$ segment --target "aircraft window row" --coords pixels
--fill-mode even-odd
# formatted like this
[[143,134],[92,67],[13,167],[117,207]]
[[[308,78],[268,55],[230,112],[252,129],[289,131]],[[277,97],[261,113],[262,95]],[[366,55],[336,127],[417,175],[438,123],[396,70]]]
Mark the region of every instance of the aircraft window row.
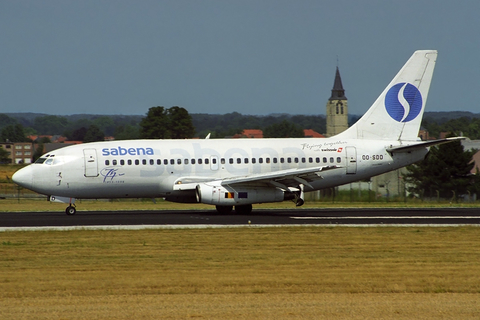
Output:
[[[266,157],[268,158],[259,157],[261,158],[228,158],[228,164],[250,164],[248,163],[256,164],[257,162],[260,164],[267,163],[265,164],[276,163],[308,163],[319,163],[341,163],[341,157],[329,157],[331,158],[324,157],[322,158],[318,157],[314,158],[310,157],[308,159],[304,157],[300,158],[296,157],[294,158],[288,157],[272,158]],[[198,159],[174,159],[155,159],[146,159],[138,160],[140,159],[130,160],[132,159],[124,160],[125,159],[117,160],[115,159],[111,160],[112,165],[140,165],[140,163],[143,165],[166,165],[199,164],[210,164],[210,159],[214,165],[218,163],[216,158],[209,159],[207,158],[204,159],[200,158]],[[219,163],[225,164],[227,159],[221,158]],[[105,160],[105,165],[110,166],[110,160]]]

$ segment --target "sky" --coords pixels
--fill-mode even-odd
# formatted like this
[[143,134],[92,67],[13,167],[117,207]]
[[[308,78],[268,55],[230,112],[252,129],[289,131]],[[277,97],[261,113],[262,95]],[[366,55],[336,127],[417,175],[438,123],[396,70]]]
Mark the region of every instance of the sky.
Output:
[[396,1],[374,0],[295,0],[210,0],[136,1],[114,0],[108,1],[30,0],[0,0],[0,113],[29,112],[63,115],[80,114],[102,114],[145,115],[152,106],[180,106],[192,113],[224,114],[234,112],[255,115],[281,113],[311,115],[324,114],[334,81],[335,71],[338,64],[351,115],[362,115],[416,49],[437,49],[439,54],[425,111],[461,111],[480,112],[480,18],[480,0],[408,0]]

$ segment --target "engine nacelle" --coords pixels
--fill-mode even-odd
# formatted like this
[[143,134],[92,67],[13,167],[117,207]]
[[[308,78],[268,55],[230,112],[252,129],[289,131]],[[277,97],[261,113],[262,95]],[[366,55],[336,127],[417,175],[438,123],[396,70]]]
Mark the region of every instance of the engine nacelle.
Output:
[[225,206],[245,205],[248,204],[274,202],[280,202],[285,200],[284,192],[278,188],[258,187],[251,186],[241,187],[236,186],[235,188],[224,186],[203,183],[197,185],[196,192],[197,202],[207,204]]

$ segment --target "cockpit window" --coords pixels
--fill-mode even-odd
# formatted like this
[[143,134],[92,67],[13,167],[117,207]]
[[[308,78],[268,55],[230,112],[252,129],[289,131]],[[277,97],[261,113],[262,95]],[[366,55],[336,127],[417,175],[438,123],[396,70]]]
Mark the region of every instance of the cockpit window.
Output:
[[35,161],[35,164],[40,164],[44,163],[47,159],[48,158],[44,158],[42,157],[38,159]]
[[45,164],[49,165],[53,164],[54,159],[50,158],[46,160],[45,163]]

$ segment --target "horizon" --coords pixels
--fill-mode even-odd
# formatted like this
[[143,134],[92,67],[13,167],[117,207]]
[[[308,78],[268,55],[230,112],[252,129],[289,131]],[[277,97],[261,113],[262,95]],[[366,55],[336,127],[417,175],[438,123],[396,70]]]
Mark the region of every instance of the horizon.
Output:
[[[108,114],[86,113],[60,114],[55,114],[35,112],[0,112],[0,114],[6,114],[4,115],[15,114],[28,114],[49,115],[60,116],[58,117],[67,116],[79,116],[83,115],[90,116],[140,116],[145,117],[148,111],[148,110],[143,114]],[[236,113],[245,116],[265,117],[274,116],[322,116],[326,117],[326,114],[305,114],[295,113],[297,114],[289,113],[283,113],[257,114],[245,114],[235,111],[225,113],[217,113],[191,112],[187,112],[191,115],[194,114],[221,115],[226,115]],[[453,111],[424,111],[424,114],[431,113],[468,113],[474,115],[480,115],[480,111],[478,112],[466,111],[461,111],[455,110]],[[348,116],[353,116],[360,117],[364,114],[353,114],[349,113]]]

